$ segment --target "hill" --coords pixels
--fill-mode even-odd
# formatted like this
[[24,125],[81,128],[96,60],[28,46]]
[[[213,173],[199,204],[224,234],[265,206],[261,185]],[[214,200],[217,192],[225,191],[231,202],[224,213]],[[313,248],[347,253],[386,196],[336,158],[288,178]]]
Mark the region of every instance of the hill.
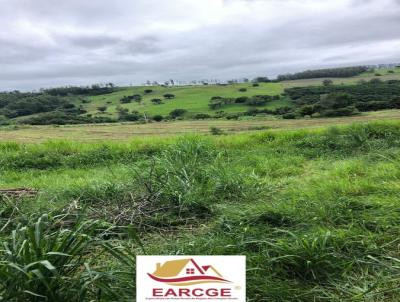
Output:
[[[251,82],[235,84],[216,84],[184,86],[168,86],[164,85],[152,86],[116,87],[112,84],[100,85],[93,85],[89,87],[65,87],[43,90],[37,93],[22,93],[18,92],[0,93],[0,124],[80,124],[122,122],[140,122],[189,119],[240,119],[255,116],[269,116],[273,118],[292,118],[351,115],[366,111],[399,108],[400,68],[384,68],[363,72],[355,76],[344,78],[328,78],[306,79],[279,82],[261,78],[261,82]],[[327,74],[340,71],[343,69],[331,69]],[[346,100],[336,100],[343,97],[343,93],[348,95]],[[330,102],[321,101],[328,94]],[[314,71],[317,75],[326,72]],[[337,104],[331,108],[329,102]],[[343,106],[338,104],[348,104]]]

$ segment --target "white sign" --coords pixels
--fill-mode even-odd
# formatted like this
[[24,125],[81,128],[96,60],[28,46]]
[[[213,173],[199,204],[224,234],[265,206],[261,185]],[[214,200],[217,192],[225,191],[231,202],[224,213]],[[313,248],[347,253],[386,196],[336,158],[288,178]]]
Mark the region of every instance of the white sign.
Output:
[[246,260],[245,256],[137,256],[136,269],[137,302],[154,301],[164,301],[168,300],[184,302],[205,301],[214,302],[229,301],[242,302],[246,302]]

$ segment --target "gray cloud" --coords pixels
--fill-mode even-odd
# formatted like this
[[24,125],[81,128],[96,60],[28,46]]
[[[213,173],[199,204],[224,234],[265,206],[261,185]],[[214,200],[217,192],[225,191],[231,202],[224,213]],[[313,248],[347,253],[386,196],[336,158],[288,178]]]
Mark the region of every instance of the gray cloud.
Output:
[[2,11],[0,18],[2,29],[0,33],[0,89],[33,89],[58,85],[78,85],[112,81],[118,84],[138,84],[148,80],[162,80],[171,78],[185,80],[211,78],[228,79],[238,77],[270,76],[310,68],[400,61],[398,50],[400,45],[400,0],[335,0],[329,1],[307,0],[204,0],[200,1],[186,0],[165,1],[161,0],[115,0],[111,2],[104,0],[91,1],[71,0],[67,1],[45,0],[0,0]]

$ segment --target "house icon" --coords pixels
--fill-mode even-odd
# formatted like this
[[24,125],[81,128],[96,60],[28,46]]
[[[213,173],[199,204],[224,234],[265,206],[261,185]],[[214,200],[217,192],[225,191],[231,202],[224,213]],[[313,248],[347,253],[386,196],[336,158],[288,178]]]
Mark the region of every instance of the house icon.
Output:
[[159,263],[156,264],[156,270],[152,274],[148,273],[151,278],[156,281],[166,283],[170,285],[177,285],[181,286],[197,284],[204,283],[227,283],[231,282],[225,279],[224,279],[217,269],[211,265],[200,265],[192,258],[188,258],[184,259],[174,260],[164,262],[163,264]]

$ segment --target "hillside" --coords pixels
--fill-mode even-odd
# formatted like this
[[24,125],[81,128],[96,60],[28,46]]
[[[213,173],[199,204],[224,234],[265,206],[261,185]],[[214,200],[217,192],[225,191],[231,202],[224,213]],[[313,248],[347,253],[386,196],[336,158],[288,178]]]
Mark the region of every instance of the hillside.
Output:
[[[153,86],[118,87],[111,84],[94,85],[87,87],[61,87],[29,93],[14,92],[0,93],[0,125],[17,124],[31,124],[35,125],[50,124],[79,124],[125,122],[145,123],[153,120],[158,122],[162,120],[225,119],[244,119],[267,116],[273,119],[294,119],[313,117],[351,116],[362,112],[400,108],[400,68],[382,69],[364,72],[348,78],[323,78],[286,81],[251,82],[235,84],[224,84],[180,86],[163,85]],[[328,70],[332,73],[341,68]]]
[[[214,113],[208,106],[210,99],[215,96],[234,98],[245,96],[250,97],[256,95],[278,95],[282,93],[283,89],[281,83],[260,83],[258,87],[253,87],[251,83],[247,84],[233,84],[225,86],[216,85],[171,87],[151,86],[127,87],[119,89],[117,92],[105,95],[90,97],[91,104],[85,104],[84,107],[90,114],[98,114],[98,106],[107,106],[107,110],[105,114],[116,116],[116,107],[119,106],[151,115],[159,114],[164,116],[169,114],[173,110],[178,108],[187,110],[190,116],[199,113]],[[127,104],[121,104],[120,100],[125,96],[136,94],[141,94],[143,99],[141,103],[134,102]],[[248,110],[250,106],[239,104],[224,107],[224,111],[232,113],[241,112]],[[257,106],[257,108],[274,108],[290,103],[286,101],[278,101],[272,102],[264,106]],[[176,95],[173,99],[169,100],[162,96],[168,93]],[[153,104],[150,99],[161,99],[163,104]],[[147,89],[154,90],[150,93],[143,93]],[[244,92],[240,92],[241,87],[248,90]]]

